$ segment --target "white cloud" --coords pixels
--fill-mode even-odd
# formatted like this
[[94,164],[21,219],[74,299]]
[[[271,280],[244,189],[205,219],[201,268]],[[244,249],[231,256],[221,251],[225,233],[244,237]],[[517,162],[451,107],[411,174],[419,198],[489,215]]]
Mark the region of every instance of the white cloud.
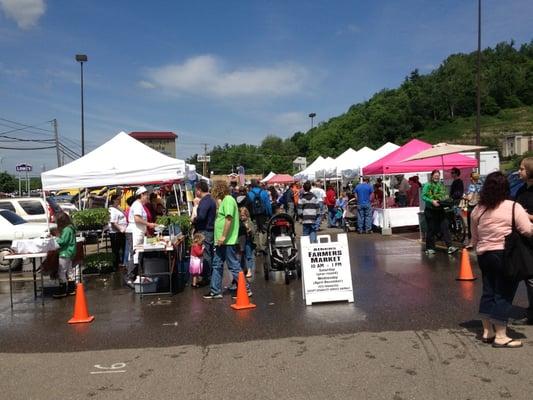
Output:
[[6,66],[2,63],[0,61],[0,74],[17,78],[20,78],[28,76],[28,70],[23,68],[10,68]]
[[46,8],[45,5],[44,0],[0,0],[0,6],[8,17],[16,21],[17,25],[22,29],[28,29],[34,26],[38,20],[44,13]]
[[350,24],[341,28],[337,31],[337,35],[357,34],[361,32],[362,31],[360,27],[358,25],[352,24]]
[[304,67],[291,63],[280,64],[270,67],[252,67],[229,70],[224,69],[220,60],[209,54],[190,58],[181,64],[174,64],[148,70],[147,79],[138,83],[142,86],[160,88],[178,93],[186,93],[197,94],[210,97],[235,97],[258,96],[282,96],[298,92],[302,89],[309,73]]
[[289,133],[291,134],[297,131],[303,131],[309,128],[309,118],[307,113],[301,112],[287,112],[278,115],[274,117],[274,121],[277,127],[283,132]]

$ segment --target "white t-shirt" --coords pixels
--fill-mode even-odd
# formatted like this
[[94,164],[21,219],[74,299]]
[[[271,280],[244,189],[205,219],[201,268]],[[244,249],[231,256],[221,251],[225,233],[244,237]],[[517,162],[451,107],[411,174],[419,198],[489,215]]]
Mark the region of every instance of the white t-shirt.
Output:
[[111,206],[109,209],[110,217],[110,221],[109,226],[110,232],[117,232],[112,223],[117,224],[120,228],[120,232],[124,232],[127,226],[127,223],[126,218],[123,212],[115,207]]
[[144,221],[147,221],[147,214],[140,200],[136,200],[130,208],[128,218],[129,223],[127,228],[127,232],[137,232],[146,233],[146,225],[142,224],[135,223],[135,215],[141,216]]
[[319,203],[322,203],[326,195],[325,191],[321,188],[317,187],[313,187],[311,190],[311,194],[312,192],[316,197],[318,199]]

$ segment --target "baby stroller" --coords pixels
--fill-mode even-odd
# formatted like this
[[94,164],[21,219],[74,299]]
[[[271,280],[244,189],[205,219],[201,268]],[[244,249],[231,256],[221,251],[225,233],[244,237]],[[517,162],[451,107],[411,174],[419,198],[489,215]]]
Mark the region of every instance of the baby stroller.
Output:
[[357,199],[354,197],[350,198],[345,206],[345,210],[343,220],[344,231],[349,232],[351,226],[355,231],[357,228]]
[[291,276],[301,278],[301,266],[298,257],[298,250],[296,244],[296,239],[294,227],[294,222],[291,216],[285,213],[280,213],[272,217],[268,223],[267,228],[267,239],[268,245],[263,268],[265,280],[269,280],[269,275],[270,271],[285,271],[285,283],[289,285]]

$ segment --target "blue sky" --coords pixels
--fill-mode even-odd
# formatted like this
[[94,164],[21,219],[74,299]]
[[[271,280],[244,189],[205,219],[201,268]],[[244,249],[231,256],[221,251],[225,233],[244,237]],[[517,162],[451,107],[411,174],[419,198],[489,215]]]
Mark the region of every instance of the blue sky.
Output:
[[[310,128],[309,112],[316,112],[315,124],[342,113],[351,105],[367,99],[380,89],[396,87],[415,68],[427,74],[450,54],[475,50],[477,41],[477,0],[465,0],[287,1],[164,1],[0,0],[0,133],[20,127],[6,119],[40,128],[13,132],[8,135],[25,139],[50,139],[51,119],[58,119],[60,140],[80,153],[80,65],[73,60],[76,53],[87,53],[89,60],[84,66],[85,110],[85,145],[87,153],[121,131],[171,130],[178,134],[178,157],[184,158],[203,150],[201,144],[247,143],[258,144],[268,133],[284,137]],[[533,40],[533,0],[483,0],[483,47],[513,39],[519,44]],[[55,150],[23,151],[0,149],[3,168],[13,173],[15,163],[27,161],[33,164],[35,172],[56,167]],[[15,147],[21,144],[2,141],[0,147]]]

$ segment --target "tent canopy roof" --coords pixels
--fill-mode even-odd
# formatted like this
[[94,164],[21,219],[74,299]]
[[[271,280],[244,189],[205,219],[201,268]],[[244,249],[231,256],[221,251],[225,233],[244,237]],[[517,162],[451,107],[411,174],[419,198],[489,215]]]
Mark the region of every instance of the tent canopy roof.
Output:
[[380,159],[368,165],[363,168],[365,175],[382,175],[432,171],[434,169],[450,169],[454,167],[461,168],[471,168],[477,166],[477,160],[460,154],[454,154],[411,161],[405,161],[405,159],[424,150],[432,147],[432,145],[417,139],[413,139],[401,147]]
[[294,178],[290,175],[286,174],[275,174],[272,178],[267,181],[268,184],[285,184],[294,182]]
[[121,132],[110,140],[84,156],[61,167],[45,172],[41,174],[43,190],[55,190],[67,188],[81,188],[120,185],[130,185],[146,183],[179,180],[185,178],[186,166],[184,161],[163,155],[123,132]]

